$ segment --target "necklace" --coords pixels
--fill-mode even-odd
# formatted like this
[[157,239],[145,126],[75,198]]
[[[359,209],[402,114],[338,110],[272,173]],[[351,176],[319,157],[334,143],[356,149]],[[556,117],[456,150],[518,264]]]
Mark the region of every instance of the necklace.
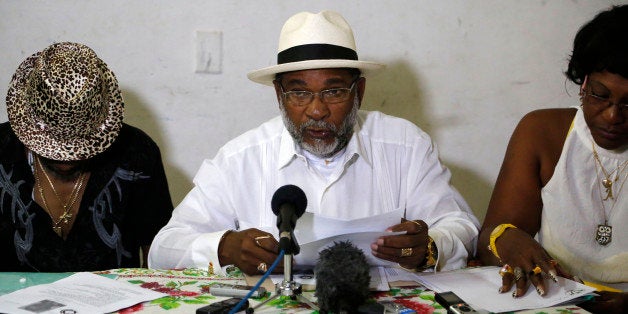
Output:
[[35,178],[40,195],[44,204],[44,208],[53,220],[53,229],[59,236],[63,236],[61,224],[68,225],[73,216],[71,211],[75,204],[84,182],[85,173],[81,173],[78,179],[75,181],[74,186],[67,200],[64,202],[61,198],[50,178],[44,169],[40,160],[37,157],[36,162],[39,166],[39,170],[43,173],[52,189],[53,193],[63,208],[63,212],[55,221],[52,212],[49,208],[41,183],[39,176],[35,170]]
[[[628,163],[628,160],[625,161],[612,171],[610,173],[606,171],[602,164],[593,142],[592,143],[593,155],[596,162],[596,168],[598,164],[603,173],[605,178],[601,182],[605,189],[606,196],[602,199],[605,201],[609,199],[614,200],[613,189],[613,184],[619,180],[620,174],[625,168]],[[611,177],[614,174],[612,173],[616,173],[614,181]],[[621,168],[623,170],[618,170]]]
[[[593,154],[595,161],[597,179],[600,180],[599,169],[601,169],[605,177],[601,182],[601,184],[606,190],[606,197],[603,196],[602,190],[599,183],[597,184],[600,195],[604,219],[604,223],[599,225],[596,230],[595,240],[602,246],[608,245],[612,240],[612,226],[608,225],[608,221],[607,216],[609,217],[617,202],[617,199],[613,197],[613,190],[612,192],[613,183],[618,181],[619,178],[624,171],[628,162],[628,160],[619,165],[616,169],[609,173],[604,168],[595,149],[595,145],[592,141]],[[622,190],[628,176],[628,172],[624,177],[620,186],[616,193],[618,193]],[[608,216],[606,210],[605,201],[610,200],[613,202],[609,211]],[[611,180],[612,173],[616,173],[614,180]],[[619,193],[618,199],[621,195]]]

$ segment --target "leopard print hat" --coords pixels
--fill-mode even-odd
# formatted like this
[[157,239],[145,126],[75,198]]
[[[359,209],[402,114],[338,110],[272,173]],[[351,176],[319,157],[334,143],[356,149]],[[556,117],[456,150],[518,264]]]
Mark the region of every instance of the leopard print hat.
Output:
[[11,126],[21,142],[29,149],[39,155],[49,159],[64,161],[86,160],[104,151],[115,141],[121,128],[124,114],[124,103],[114,74],[92,49],[83,44],[64,42],[54,44],[30,56],[19,66],[10,83],[6,100],[8,118]]

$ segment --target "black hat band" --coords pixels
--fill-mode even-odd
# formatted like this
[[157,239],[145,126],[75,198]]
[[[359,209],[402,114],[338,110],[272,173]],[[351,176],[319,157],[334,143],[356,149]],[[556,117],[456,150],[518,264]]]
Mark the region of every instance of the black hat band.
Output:
[[307,44],[293,47],[280,52],[277,58],[277,63],[280,64],[311,60],[332,59],[338,59],[357,60],[358,58],[356,51],[345,47],[327,44]]

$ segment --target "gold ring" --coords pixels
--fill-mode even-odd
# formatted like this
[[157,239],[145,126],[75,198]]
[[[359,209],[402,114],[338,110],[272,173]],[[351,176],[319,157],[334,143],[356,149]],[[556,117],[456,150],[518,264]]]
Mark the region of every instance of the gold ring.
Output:
[[499,271],[500,276],[504,277],[507,274],[513,274],[513,270],[512,269],[508,264],[504,264],[504,265]]
[[402,248],[401,251],[401,255],[399,256],[403,257],[407,257],[412,255],[413,249],[411,248]]
[[267,264],[265,262],[261,262],[257,267],[257,270],[263,273],[265,273],[267,270]]
[[263,236],[259,236],[254,238],[254,240],[257,246],[262,247],[261,243],[258,241],[264,239],[271,238],[271,236],[269,235],[265,235]]
[[524,274],[522,269],[519,267],[515,267],[514,270],[515,281],[518,281],[523,278]]
[[536,275],[541,273],[542,271],[542,270],[538,265],[529,273],[532,275]]

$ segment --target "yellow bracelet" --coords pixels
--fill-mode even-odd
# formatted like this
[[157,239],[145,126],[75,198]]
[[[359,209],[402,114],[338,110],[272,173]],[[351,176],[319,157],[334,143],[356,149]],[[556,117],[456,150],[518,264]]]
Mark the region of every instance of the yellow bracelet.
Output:
[[511,224],[501,224],[496,227],[493,230],[490,235],[489,245],[488,248],[494,255],[496,257],[501,260],[500,256],[498,255],[497,250],[495,243],[495,242],[506,230],[510,228],[514,228],[516,229],[517,227]]

